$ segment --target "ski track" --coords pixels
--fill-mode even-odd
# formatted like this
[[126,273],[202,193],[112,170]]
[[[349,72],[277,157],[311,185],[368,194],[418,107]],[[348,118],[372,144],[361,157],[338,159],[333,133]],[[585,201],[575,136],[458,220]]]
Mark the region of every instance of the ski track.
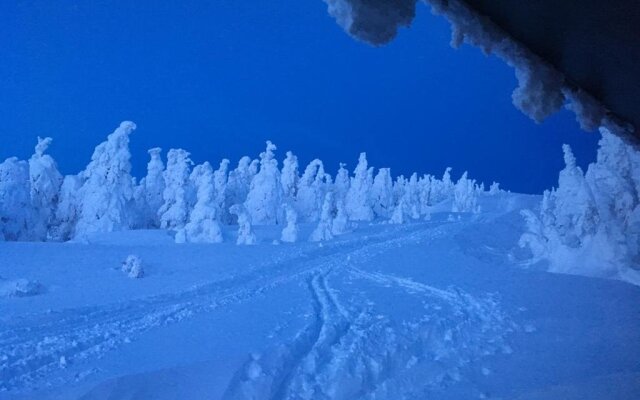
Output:
[[[222,280],[182,292],[161,295],[114,304],[70,309],[57,312],[26,315],[0,325],[0,391],[16,392],[62,385],[85,378],[95,369],[90,368],[71,377],[50,379],[52,374],[61,370],[61,356],[71,365],[83,363],[89,365],[90,361],[123,344],[131,341],[144,332],[155,327],[177,322],[201,312],[206,312],[228,304],[243,302],[290,281],[304,279],[314,273],[309,285],[314,295],[315,308],[321,315],[317,328],[319,340],[326,345],[320,348],[324,354],[331,345],[326,339],[339,340],[338,333],[349,329],[349,319],[327,286],[325,277],[319,279],[317,273],[344,267],[350,258],[365,261],[391,247],[429,235],[437,234],[439,228],[433,229],[434,224],[416,223],[359,238],[338,240],[274,263],[268,263],[239,276]],[[280,382],[279,398],[285,398],[286,387],[294,382],[291,376]]]
[[[330,276],[336,274],[337,268],[330,268],[314,272],[308,283],[313,312],[311,321],[293,340],[288,346],[281,345],[262,354],[253,354],[236,373],[223,396],[225,400],[253,399],[257,400],[312,399],[422,399],[441,392],[463,380],[461,372],[462,368],[473,368],[475,362],[488,355],[512,352],[506,341],[507,335],[520,328],[500,309],[498,300],[489,294],[478,299],[457,288],[439,289],[401,277],[379,273],[366,272],[351,266],[345,267],[352,277],[365,280],[386,288],[397,286],[411,296],[420,296],[426,305],[423,313],[414,320],[397,322],[368,310],[348,312],[342,307],[336,294],[329,285]],[[481,397],[484,393],[471,382],[467,382],[467,396]],[[367,304],[367,298],[352,303]]]

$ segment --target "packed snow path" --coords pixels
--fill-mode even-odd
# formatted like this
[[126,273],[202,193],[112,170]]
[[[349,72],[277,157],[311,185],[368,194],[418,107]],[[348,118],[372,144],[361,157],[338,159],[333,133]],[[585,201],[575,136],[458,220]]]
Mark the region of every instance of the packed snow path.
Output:
[[[252,399],[335,399],[508,398],[543,398],[554,390],[575,390],[595,380],[600,388],[618,385],[634,395],[638,376],[640,292],[625,283],[517,270],[508,249],[518,241],[504,215],[497,226],[495,219],[448,221],[444,215],[431,222],[368,226],[322,245],[308,243],[274,246],[266,243],[245,247],[230,244],[181,247],[162,240],[158,232],[129,232],[124,239],[117,234],[91,245],[33,244],[2,244],[4,263],[20,260],[26,278],[39,280],[48,291],[34,297],[2,299],[0,323],[0,398],[172,398],[176,393],[192,398]],[[83,274],[97,273],[93,285],[114,285],[112,297],[90,296],[90,288],[68,287],[68,296],[52,281],[75,268],[72,254],[84,252],[95,264]],[[151,266],[149,276],[141,280],[129,280],[105,261],[131,253],[139,254]],[[181,272],[194,274],[177,283],[175,262],[186,262],[185,257],[193,261]],[[49,256],[49,269],[24,267]],[[144,360],[153,353],[162,363]],[[591,337],[600,337],[597,348]],[[74,301],[74,291],[83,292]],[[137,235],[150,238],[131,240]]]

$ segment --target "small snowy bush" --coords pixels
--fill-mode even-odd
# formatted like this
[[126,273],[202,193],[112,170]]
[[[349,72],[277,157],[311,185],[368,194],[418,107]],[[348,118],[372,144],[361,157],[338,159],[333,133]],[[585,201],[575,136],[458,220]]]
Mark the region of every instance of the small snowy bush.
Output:
[[126,273],[129,278],[133,278],[135,279],[144,277],[144,271],[142,261],[139,256],[133,255],[129,255],[122,264],[121,268],[122,272]]
[[26,297],[40,294],[44,292],[44,287],[38,282],[25,279],[5,280],[0,277],[0,298],[5,297]]

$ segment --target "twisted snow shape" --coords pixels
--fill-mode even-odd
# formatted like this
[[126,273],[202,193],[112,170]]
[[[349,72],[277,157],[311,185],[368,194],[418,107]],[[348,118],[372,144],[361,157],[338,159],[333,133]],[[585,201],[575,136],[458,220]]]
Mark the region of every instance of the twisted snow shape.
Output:
[[[567,108],[575,113],[578,122],[583,130],[593,131],[601,125],[607,112],[603,105],[584,91],[567,82],[563,74],[519,43],[484,16],[480,15],[462,0],[422,0],[431,7],[434,14],[443,16],[452,24],[452,36],[451,45],[456,48],[465,42],[481,48],[485,54],[494,54],[514,68],[518,86],[511,95],[514,106],[538,123],[559,110],[567,103]],[[414,19],[417,0],[324,0],[328,5],[329,14],[334,17],[339,25],[352,36],[376,46],[385,44],[394,39],[399,28],[409,26]]]

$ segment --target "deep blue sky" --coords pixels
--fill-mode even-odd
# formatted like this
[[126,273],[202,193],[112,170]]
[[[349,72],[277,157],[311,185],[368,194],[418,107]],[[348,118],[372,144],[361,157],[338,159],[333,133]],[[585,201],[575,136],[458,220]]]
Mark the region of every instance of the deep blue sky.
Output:
[[328,15],[322,0],[222,1],[186,0],[165,2],[28,0],[0,2],[0,50],[0,159],[14,155],[28,159],[37,135],[54,137],[51,153],[64,173],[76,173],[86,165],[94,147],[124,119],[132,120],[139,125],[132,138],[134,174],[143,175],[149,147],[183,147],[191,152],[193,160],[217,163],[223,156],[235,163],[242,154],[257,156],[267,138],[278,144],[281,158],[289,148],[305,163],[318,156],[333,174],[340,160],[353,168],[359,152],[366,151],[371,165],[392,167],[392,173],[429,172],[440,176],[446,166],[454,167],[454,178],[467,169],[471,176],[489,183],[494,179],[513,191],[538,192],[555,184],[562,164],[561,143],[571,144],[582,166],[595,159],[597,135],[580,132],[572,114],[564,110],[538,126],[511,106],[510,94],[517,83],[512,70],[494,57],[485,57],[480,50],[467,45],[456,51],[449,47],[450,30],[447,23],[420,4],[415,23],[388,46],[377,49],[348,37]]

